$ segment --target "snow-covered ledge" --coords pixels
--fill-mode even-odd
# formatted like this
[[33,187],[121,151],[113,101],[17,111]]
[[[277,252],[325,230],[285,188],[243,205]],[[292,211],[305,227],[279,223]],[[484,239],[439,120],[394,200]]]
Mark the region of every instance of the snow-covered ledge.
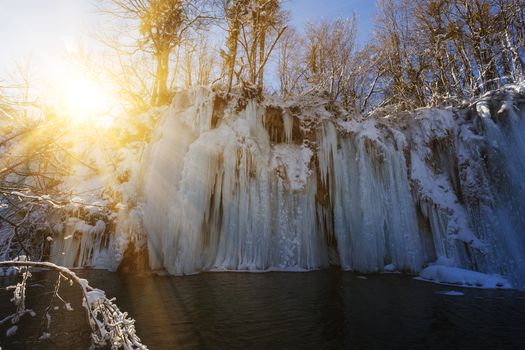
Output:
[[441,284],[459,286],[472,288],[495,289],[509,289],[513,288],[510,282],[499,275],[495,274],[492,275],[451,266],[441,265],[431,265],[421,271],[419,275],[416,279]]

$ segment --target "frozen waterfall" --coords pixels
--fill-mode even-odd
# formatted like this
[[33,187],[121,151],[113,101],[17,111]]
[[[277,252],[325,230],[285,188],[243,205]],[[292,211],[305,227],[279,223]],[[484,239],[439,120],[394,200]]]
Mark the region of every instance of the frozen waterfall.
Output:
[[267,99],[263,102],[241,97],[227,99],[205,88],[179,92],[161,118],[142,160],[142,220],[147,237],[150,268],[165,269],[172,274],[190,274],[205,270],[298,271],[322,268],[334,263],[344,269],[368,272],[394,269],[415,273],[436,260],[445,260],[456,267],[504,276],[516,286],[525,287],[525,191],[522,177],[525,172],[525,117],[522,93],[508,90],[490,95],[476,104],[460,109],[422,109],[409,114],[377,115],[365,120],[350,118],[336,105],[314,98],[289,102]]
[[[341,107],[318,96],[306,96],[289,102],[269,97],[257,100],[238,91],[229,97],[205,88],[177,92],[171,105],[162,112],[155,125],[151,140],[133,151],[123,149],[129,172],[118,185],[119,197],[118,211],[108,216],[96,210],[89,214],[61,215],[53,229],[56,234],[50,253],[50,260],[69,266],[88,266],[113,269],[139,261],[155,270],[164,269],[172,274],[190,274],[202,271],[304,271],[336,265],[343,269],[364,272],[400,271],[431,276],[432,271],[440,273],[439,280],[501,281],[497,278],[481,279],[467,270],[502,276],[515,287],[525,288],[525,143],[525,92],[517,88],[509,88],[489,94],[462,108],[427,108],[408,113],[377,112],[366,119],[348,115]],[[86,183],[98,186],[99,182],[85,176]],[[444,265],[451,267],[446,275]]]

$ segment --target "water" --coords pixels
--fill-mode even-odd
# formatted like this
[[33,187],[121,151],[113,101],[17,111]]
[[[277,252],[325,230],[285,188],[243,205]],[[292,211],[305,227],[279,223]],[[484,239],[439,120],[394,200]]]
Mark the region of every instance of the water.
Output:
[[[145,275],[119,274],[103,271],[85,270],[78,273],[89,280],[92,285],[106,290],[108,296],[116,296],[118,305],[137,320],[136,326],[140,337],[151,349],[375,349],[387,348],[420,349],[519,349],[525,347],[525,292],[466,289],[424,283],[402,275],[367,275],[366,279],[357,274],[328,270],[305,273],[211,273],[182,277],[164,277]],[[38,341],[40,319],[24,323],[15,337],[5,339],[5,325],[1,326],[0,341],[3,349],[87,349],[89,342],[89,330],[78,301],[79,294],[65,286],[62,295],[72,303],[77,312],[53,311],[52,340]],[[50,288],[34,287],[28,305],[38,310],[45,306],[50,296]],[[0,310],[2,317],[12,310],[7,291],[1,290],[0,295]],[[34,273],[33,282],[50,283],[53,273]],[[461,291],[465,295],[455,296],[439,294],[450,290]]]

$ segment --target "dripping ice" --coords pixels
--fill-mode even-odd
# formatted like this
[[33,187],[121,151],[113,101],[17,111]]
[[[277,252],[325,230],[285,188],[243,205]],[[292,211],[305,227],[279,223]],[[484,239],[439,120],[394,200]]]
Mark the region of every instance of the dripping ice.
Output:
[[309,97],[285,102],[270,98],[260,101],[238,95],[229,99],[205,88],[178,92],[169,108],[162,113],[150,142],[142,153],[138,170],[125,189],[138,197],[135,209],[123,210],[119,220],[121,228],[112,235],[111,266],[117,267],[132,231],[143,231],[151,269],[165,269],[171,274],[190,274],[202,271],[271,271],[275,270],[302,271],[337,265],[346,270],[365,272],[401,271],[432,279],[431,271],[440,271],[442,281],[446,283],[445,267],[457,281],[458,271],[473,271],[497,276],[519,288],[525,288],[525,192],[521,178],[525,171],[525,127],[522,91],[511,87],[488,95],[470,105],[459,108],[429,108],[403,114],[377,113],[366,119],[355,118],[320,98]]

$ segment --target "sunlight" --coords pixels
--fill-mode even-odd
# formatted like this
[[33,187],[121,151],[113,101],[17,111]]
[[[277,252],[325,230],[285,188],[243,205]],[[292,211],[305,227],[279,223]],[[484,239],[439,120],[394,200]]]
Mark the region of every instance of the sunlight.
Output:
[[49,59],[44,63],[44,67],[46,87],[44,93],[45,98],[48,103],[55,108],[59,116],[63,118],[65,122],[81,125],[87,124],[94,124],[100,126],[106,126],[111,125],[115,113],[118,109],[118,101],[117,94],[114,90],[102,77],[91,74],[72,64],[66,60],[53,57]]
[[401,348],[525,348],[525,24],[525,0],[241,0],[0,0],[0,213],[0,348],[116,349],[135,350],[186,348]]
[[65,111],[70,119],[75,122],[85,122],[91,120],[96,119],[109,113],[112,108],[109,93],[103,86],[95,81],[84,78],[75,78],[68,81],[67,88],[63,97],[65,100]]

